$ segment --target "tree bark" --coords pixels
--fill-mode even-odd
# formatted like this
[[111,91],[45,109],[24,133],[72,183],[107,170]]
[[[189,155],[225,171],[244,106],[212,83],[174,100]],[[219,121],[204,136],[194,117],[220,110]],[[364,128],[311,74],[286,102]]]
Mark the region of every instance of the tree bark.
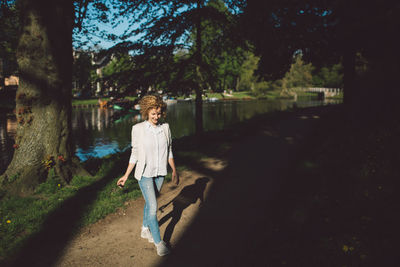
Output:
[[344,78],[343,82],[344,84],[344,102],[347,107],[350,107],[355,104],[356,95],[355,80],[355,74],[356,76],[355,67],[355,59],[356,55],[355,50],[350,44],[350,47],[345,48],[344,54],[343,59],[344,57]]
[[16,97],[16,113],[18,124],[13,158],[5,173],[0,178],[0,186],[12,194],[30,194],[39,183],[44,181],[49,177],[57,177],[62,182],[68,182],[71,178],[76,161],[73,157],[74,153],[71,137],[71,97],[72,75],[72,42],[73,8],[72,1],[66,0],[21,0],[22,10],[21,22],[22,30],[17,50],[17,60],[19,68],[20,82]]
[[356,76],[356,61],[357,41],[355,36],[357,32],[356,29],[356,25],[357,21],[355,21],[353,11],[356,10],[357,4],[352,2],[350,3],[343,1],[339,1],[338,6],[337,13],[339,14],[340,20],[339,25],[338,40],[341,40],[339,44],[343,58],[343,68],[344,66],[343,75],[344,73],[343,80],[344,88],[343,92],[344,94],[343,99],[347,112],[350,117],[354,117],[356,115],[354,113],[357,109],[355,105],[357,97]]
[[[196,135],[201,135],[203,132],[203,111],[202,94],[203,90],[202,87],[203,81],[201,73],[202,61],[202,39],[201,34],[202,36],[201,21],[201,16],[198,12],[198,15],[196,25],[196,65],[197,85],[195,91],[196,91],[195,110],[195,127]],[[201,1],[197,1],[197,7],[199,11],[201,8]]]
[[201,135],[203,132],[203,117],[202,110],[203,112],[202,104],[203,106],[202,99],[202,90],[200,86],[198,86],[195,91],[196,91],[195,108],[195,127],[196,135]]

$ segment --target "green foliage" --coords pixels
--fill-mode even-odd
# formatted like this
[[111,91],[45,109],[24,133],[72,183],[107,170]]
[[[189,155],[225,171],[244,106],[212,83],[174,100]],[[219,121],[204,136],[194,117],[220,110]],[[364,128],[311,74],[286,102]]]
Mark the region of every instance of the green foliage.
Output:
[[[209,18],[204,18],[201,25],[202,58],[204,63],[203,75],[208,85],[216,92],[222,92],[225,90],[233,90],[237,89],[237,85],[241,71],[241,67],[246,57],[246,51],[247,45],[241,46],[232,42],[231,37],[229,33],[234,25],[235,19],[234,15],[230,12],[224,2],[220,0],[215,0],[207,2],[207,7],[214,9],[215,13]],[[196,41],[196,37],[197,29],[192,32],[191,40]],[[196,54],[197,44],[191,48],[192,55]]]
[[[255,71],[256,71],[258,67],[259,57],[256,56],[251,52],[248,51],[244,53],[244,57],[245,59],[242,64],[240,68],[239,75],[239,81],[237,87],[237,89],[241,91],[254,90],[256,81],[257,81],[257,77],[255,75]],[[259,85],[262,86],[264,85]]]
[[126,93],[131,86],[135,84],[135,77],[131,75],[135,67],[133,59],[129,54],[123,54],[114,57],[109,64],[108,64],[102,69],[103,78],[106,82],[108,87],[112,87],[119,93]]
[[73,44],[75,48],[87,49],[89,46],[93,46],[96,48],[100,42],[101,39],[108,39],[115,42],[116,36],[104,30],[99,28],[99,22],[105,24],[110,22],[110,19],[114,18],[111,13],[111,1],[99,0],[84,1],[80,0],[74,0],[72,2],[74,6],[74,20],[73,37]]
[[78,51],[80,52],[76,52],[73,63],[73,77],[72,77],[75,87],[73,91],[74,94],[79,93],[83,95],[91,95],[91,85],[95,78],[92,75],[94,68],[92,65],[90,52]]
[[19,22],[19,15],[20,11],[14,1],[1,1],[0,6],[0,59],[4,62],[0,62],[2,65],[0,68],[0,77],[2,76],[6,77],[17,72],[16,49],[18,41],[20,23]]
[[312,72],[314,68],[311,63],[305,64],[303,60],[301,55],[297,55],[296,57],[295,55],[294,61],[291,66],[290,69],[285,75],[283,79],[283,86],[286,88],[304,88],[312,86]]
[[[236,62],[234,51],[237,46],[232,46],[228,37],[232,35],[232,30],[235,20],[233,11],[236,3],[231,1],[214,0],[212,1],[143,1],[133,1],[123,2],[115,1],[115,5],[120,11],[119,15],[128,20],[129,28],[121,38],[125,39],[138,34],[143,37],[134,45],[129,47],[140,52],[135,57],[135,73],[130,75],[138,79],[136,84],[145,90],[150,86],[157,89],[165,89],[174,94],[188,94],[193,90],[202,90],[208,88],[220,92],[228,88],[233,88],[236,82],[239,66]],[[119,19],[115,19],[114,23],[120,23]]]
[[282,87],[282,80],[277,80],[273,81],[264,81],[256,82],[254,85],[254,89],[251,93],[258,98],[266,98],[273,99],[277,97],[278,97]]
[[267,93],[272,90],[272,83],[274,82],[266,81],[262,81],[260,82],[254,83],[253,88],[253,93],[256,97],[261,98],[266,97]]
[[313,76],[312,81],[313,85],[316,87],[338,88],[343,88],[343,67],[341,63],[337,63],[339,64],[333,64],[333,65],[329,67],[329,66],[322,67],[318,73]]

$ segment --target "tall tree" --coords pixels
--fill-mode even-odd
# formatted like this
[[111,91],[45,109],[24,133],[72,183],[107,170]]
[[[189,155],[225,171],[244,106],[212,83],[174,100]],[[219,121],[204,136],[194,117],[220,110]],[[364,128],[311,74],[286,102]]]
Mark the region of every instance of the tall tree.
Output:
[[74,51],[73,74],[72,73],[73,85],[73,93],[83,96],[87,96],[91,95],[92,84],[91,73],[94,72],[95,67],[92,63],[92,57],[89,51]]
[[[218,9],[216,5],[208,5],[209,1],[203,0],[177,1],[179,0],[148,1],[132,0],[124,1],[114,0],[114,6],[119,8],[119,14],[127,19],[131,26],[126,32],[125,38],[140,34],[142,38],[135,47],[142,53],[146,52],[155,54],[159,56],[168,57],[173,57],[173,53],[178,49],[191,49],[193,52],[187,60],[181,66],[187,68],[193,68],[195,73],[191,83],[196,93],[196,120],[196,133],[200,134],[203,130],[202,105],[202,99],[203,89],[207,87],[207,67],[204,60],[203,53],[204,49],[203,42],[203,33],[204,27],[203,22],[207,20],[212,23],[227,24],[228,20],[225,12]],[[241,1],[229,0],[231,1],[222,1],[229,9],[231,13],[239,12]],[[195,33],[195,38],[191,39],[192,33]]]
[[259,61],[259,57],[255,56],[252,52],[248,51],[249,52],[246,52],[244,56],[244,60],[241,65],[239,75],[237,81],[237,89],[242,91],[246,90],[250,90],[254,89],[254,85],[257,79],[255,75],[255,71],[257,70]]
[[72,49],[73,3],[69,0],[40,0],[34,1],[22,0],[18,2],[21,6],[21,24],[22,30],[19,40],[17,51],[17,60],[19,69],[20,81],[16,98],[16,112],[18,124],[13,158],[6,171],[0,178],[1,189],[6,189],[9,193],[29,194],[37,184],[46,179],[51,174],[58,177],[65,182],[69,181],[74,170],[73,161],[74,150],[71,139],[71,105]]
[[313,86],[319,87],[338,88],[343,88],[343,75],[342,71],[343,67],[341,63],[337,63],[339,64],[334,64],[330,66],[325,66],[323,67],[317,72],[313,75]]
[[303,88],[308,87],[312,85],[312,75],[313,67],[311,63],[305,64],[303,60],[302,59],[302,55],[298,53],[295,57],[293,62],[289,70],[285,75],[283,79],[285,84],[287,88]]
[[223,1],[217,0],[210,0],[207,4],[214,7],[226,16],[226,23],[216,23],[212,20],[206,20],[202,22],[202,37],[203,57],[204,65],[207,69],[207,81],[209,86],[214,90],[221,92],[226,89],[237,89],[239,86],[239,82],[242,70],[241,69],[243,64],[248,58],[247,50],[250,50],[246,41],[238,40],[236,34],[232,33],[236,26],[237,17],[232,15]]
[[[351,3],[341,0],[337,0],[332,3],[333,14],[338,22],[337,27],[337,33],[338,39],[343,41],[338,46],[343,54],[344,72],[345,102],[349,108],[355,111],[365,112],[368,111],[377,114],[386,109],[389,113],[398,108],[397,100],[399,96],[399,92],[396,79],[397,74],[400,70],[399,62],[400,58],[399,46],[400,42],[396,37],[400,26],[400,18],[396,15],[400,9],[400,5],[397,1],[391,0],[386,0],[381,2],[367,1],[352,1]],[[356,72],[359,64],[360,55],[366,60],[367,64],[366,76],[362,73]]]

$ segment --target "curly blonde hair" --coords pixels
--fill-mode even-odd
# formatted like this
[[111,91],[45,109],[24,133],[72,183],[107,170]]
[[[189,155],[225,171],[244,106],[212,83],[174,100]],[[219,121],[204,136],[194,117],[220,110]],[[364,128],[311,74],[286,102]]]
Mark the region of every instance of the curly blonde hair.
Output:
[[145,120],[149,119],[148,118],[149,111],[153,109],[161,108],[161,115],[164,119],[166,116],[166,108],[167,106],[160,96],[152,95],[146,95],[139,101],[141,117]]

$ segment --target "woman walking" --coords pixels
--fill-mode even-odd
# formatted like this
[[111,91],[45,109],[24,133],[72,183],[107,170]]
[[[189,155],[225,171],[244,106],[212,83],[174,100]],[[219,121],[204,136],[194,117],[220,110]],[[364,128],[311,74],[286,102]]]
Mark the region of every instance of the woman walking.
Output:
[[167,172],[167,161],[172,169],[172,181],[178,185],[179,180],[174,161],[172,151],[172,142],[170,129],[168,123],[160,123],[160,119],[166,115],[166,105],[159,96],[149,95],[142,98],[139,102],[141,115],[144,120],[143,122],[136,124],[132,127],[132,150],[127,169],[124,175],[118,180],[117,185],[123,187],[130,174],[136,165],[134,176],[138,181],[142,194],[145,200],[143,223],[141,233],[141,238],[147,238],[149,242],[154,242],[159,256],[164,256],[170,252],[164,241],[161,240],[157,216],[157,194],[160,190]]

